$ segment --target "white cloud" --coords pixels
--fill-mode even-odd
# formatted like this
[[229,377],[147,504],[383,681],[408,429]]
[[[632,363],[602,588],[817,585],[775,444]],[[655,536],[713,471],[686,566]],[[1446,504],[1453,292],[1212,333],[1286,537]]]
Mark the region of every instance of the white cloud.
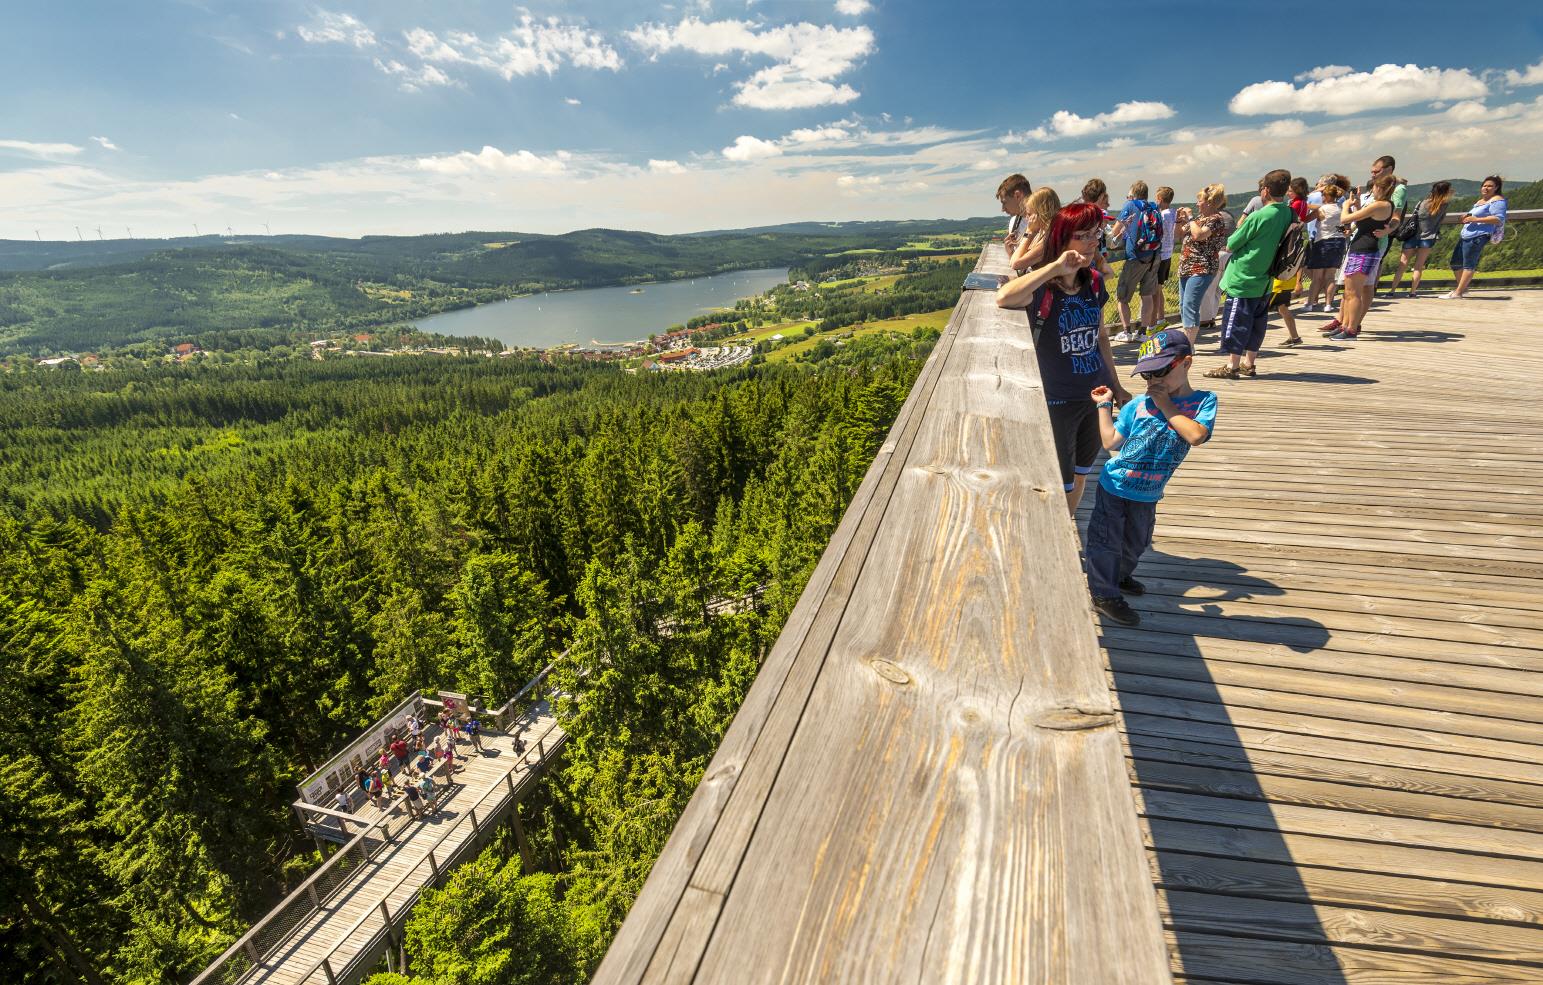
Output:
[[860,177],[847,174],[839,176],[836,180],[836,184],[841,188],[872,187],[881,184],[884,179],[878,175],[869,175]]
[[[1330,66],[1334,74],[1307,82],[1299,88],[1288,82],[1268,81],[1252,84],[1239,91],[1229,102],[1231,112],[1241,115],[1281,114],[1307,112],[1319,112],[1331,115],[1348,115],[1376,109],[1385,109],[1438,101],[1480,98],[1487,94],[1486,84],[1467,69],[1423,68],[1413,64],[1402,65],[1384,64],[1369,72],[1338,73],[1339,66]],[[1327,69],[1314,69],[1308,77]]]
[[1054,113],[1047,124],[1023,131],[1010,131],[1001,138],[1002,143],[1038,143],[1064,137],[1084,137],[1123,126],[1153,122],[1170,118],[1175,115],[1175,111],[1165,103],[1152,101],[1131,101],[1119,103],[1110,111],[1086,118],[1068,110],[1060,110]]
[[111,140],[107,137],[103,136],[92,136],[90,139],[95,142],[104,149],[111,151],[117,151],[121,149]]
[[1285,138],[1298,137],[1306,132],[1306,125],[1301,119],[1281,119],[1270,122],[1262,128],[1262,132],[1268,137]]
[[746,135],[738,137],[733,145],[724,148],[721,153],[724,158],[734,161],[747,161],[780,155],[782,150],[778,143]]
[[578,106],[582,104],[578,98],[568,97],[563,101],[570,106]]
[[539,72],[552,75],[565,64],[579,68],[619,70],[622,66],[621,56],[601,35],[555,17],[539,21],[527,14],[522,16],[518,25],[505,34],[488,39],[463,31],[447,32],[443,37],[424,28],[414,28],[403,33],[410,52],[425,62],[443,65],[464,64],[494,72],[507,81]]
[[736,84],[735,104],[756,109],[792,109],[843,104],[856,100],[860,94],[850,85],[835,81],[875,48],[874,35],[866,26],[841,28],[803,23],[766,27],[739,20],[706,21],[689,16],[674,25],[648,23],[627,32],[629,40],[652,58],[677,50],[713,57],[736,54],[769,58],[775,62]]
[[1483,102],[1475,100],[1466,100],[1452,105],[1445,110],[1446,116],[1458,122],[1476,122],[1488,118],[1492,118],[1493,112],[1486,107]]
[[1180,143],[1193,143],[1197,138],[1197,134],[1192,129],[1182,129],[1173,132],[1169,135],[1172,141]]
[[873,8],[870,0],[837,0],[835,7],[837,13],[848,16],[860,16]]
[[450,175],[464,175],[478,173],[533,174],[556,174],[565,171],[571,155],[566,150],[544,157],[522,149],[509,154],[491,146],[484,146],[479,153],[464,151],[454,154],[419,158],[416,163],[421,170]]
[[352,15],[321,10],[317,12],[311,23],[297,28],[296,32],[303,41],[314,44],[339,43],[361,48],[377,45],[377,39],[372,31]]
[[684,174],[688,170],[675,160],[663,160],[651,159],[648,162],[648,170],[655,173],[676,174]]
[[1543,84],[1543,59],[1538,62],[1520,71],[1514,70],[1508,70],[1505,74],[1506,83],[1512,87],[1538,85]]
[[394,59],[383,61],[377,57],[374,61],[374,66],[383,73],[401,78],[400,87],[403,91],[415,92],[427,87],[457,85],[456,81],[434,65],[420,65],[415,68],[407,66]]
[[1135,140],[1128,137],[1117,137],[1106,141],[1099,142],[1098,147],[1105,149],[1119,149],[1131,146],[1135,144]]
[[1306,72],[1297,74],[1293,80],[1297,82],[1320,81],[1341,77],[1352,74],[1354,70],[1352,66],[1332,65],[1313,68]]
[[795,129],[783,138],[782,143],[788,145],[826,144],[832,142],[843,141],[849,137],[848,131],[838,126],[825,126],[816,128]]
[[36,158],[51,159],[73,156],[82,152],[83,148],[77,145],[66,143],[35,142],[11,139],[0,139],[0,153],[9,151]]

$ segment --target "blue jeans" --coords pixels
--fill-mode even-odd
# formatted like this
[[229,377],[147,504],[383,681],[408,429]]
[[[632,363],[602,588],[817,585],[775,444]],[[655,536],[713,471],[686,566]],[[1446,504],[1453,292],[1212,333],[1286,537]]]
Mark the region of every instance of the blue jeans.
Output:
[[1208,274],[1180,277],[1180,301],[1181,323],[1185,328],[1197,327],[1200,320],[1199,315],[1204,298],[1217,275],[1214,271]]
[[1470,238],[1459,238],[1458,242],[1454,247],[1451,257],[1450,266],[1455,270],[1462,269],[1477,270],[1484,249],[1489,243],[1489,235],[1482,235]]
[[1101,483],[1097,490],[1096,498],[1087,533],[1085,555],[1090,591],[1095,598],[1122,597],[1118,583],[1132,575],[1141,556],[1151,545],[1155,524],[1155,504],[1130,500],[1109,492]]

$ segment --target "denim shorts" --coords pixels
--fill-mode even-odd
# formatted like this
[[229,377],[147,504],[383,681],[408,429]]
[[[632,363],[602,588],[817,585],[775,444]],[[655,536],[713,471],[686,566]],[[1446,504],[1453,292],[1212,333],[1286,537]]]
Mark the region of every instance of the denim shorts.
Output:
[[1343,259],[1347,241],[1342,237],[1315,241],[1310,245],[1307,260],[1305,265],[1307,269],[1334,269],[1339,267]]
[[1437,238],[1433,237],[1428,239],[1419,239],[1404,242],[1403,252],[1409,252],[1418,249],[1430,249],[1437,243]]
[[1488,234],[1469,238],[1460,237],[1452,253],[1450,265],[1453,269],[1477,270],[1481,256],[1489,241]]

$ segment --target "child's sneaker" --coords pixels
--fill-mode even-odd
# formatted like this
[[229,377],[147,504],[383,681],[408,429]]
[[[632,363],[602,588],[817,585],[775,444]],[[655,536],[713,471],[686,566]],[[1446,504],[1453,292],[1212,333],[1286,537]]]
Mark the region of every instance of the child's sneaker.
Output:
[[1144,584],[1133,577],[1127,576],[1118,583],[1118,586],[1124,594],[1135,596],[1140,596],[1145,594],[1145,589]]
[[1140,626],[1140,615],[1134,611],[1122,596],[1116,596],[1109,598],[1093,598],[1092,604],[1095,611],[1121,625],[1129,627]]
[[1280,344],[1281,347],[1294,347],[1303,344],[1303,338],[1299,337],[1292,337],[1282,341]]

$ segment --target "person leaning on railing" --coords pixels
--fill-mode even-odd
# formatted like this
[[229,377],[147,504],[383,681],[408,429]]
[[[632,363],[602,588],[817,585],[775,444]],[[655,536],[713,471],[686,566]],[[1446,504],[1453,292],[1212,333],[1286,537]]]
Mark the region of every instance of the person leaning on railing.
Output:
[[1465,296],[1486,246],[1503,236],[1507,210],[1506,199],[1502,196],[1503,182],[1499,176],[1491,175],[1483,181],[1479,200],[1461,217],[1462,229],[1451,258],[1451,265],[1458,278],[1453,291],[1438,297],[1444,299],[1460,299]]

